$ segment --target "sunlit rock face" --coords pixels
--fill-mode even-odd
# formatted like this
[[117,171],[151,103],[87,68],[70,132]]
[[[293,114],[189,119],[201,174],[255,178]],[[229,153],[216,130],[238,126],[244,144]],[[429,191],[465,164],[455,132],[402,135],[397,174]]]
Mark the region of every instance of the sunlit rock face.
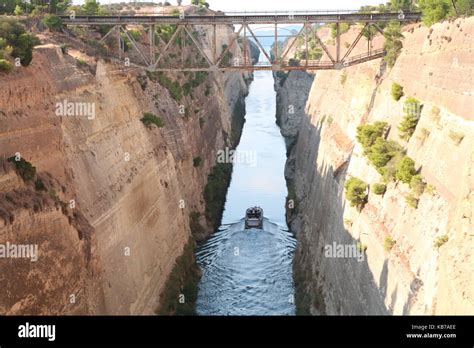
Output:
[[[38,244],[38,261],[33,263],[28,260],[0,259],[0,279],[4,290],[0,296],[0,314],[151,314],[160,309],[160,298],[170,273],[191,236],[189,216],[193,211],[201,213],[200,223],[206,233],[212,232],[204,218],[203,192],[210,169],[215,163],[217,151],[229,146],[233,112],[237,105],[241,105],[248,90],[243,75],[234,73],[210,74],[203,83],[192,91],[193,99],[174,100],[167,89],[138,69],[124,70],[119,65],[89,56],[84,44],[69,37],[70,52],[64,54],[54,33],[42,37],[44,44],[35,48],[32,65],[2,77],[2,92],[0,96],[0,158],[9,158],[17,153],[36,167],[37,175],[45,183],[47,190],[35,190],[33,182],[26,183],[16,174],[12,163],[2,161],[0,169],[0,242]],[[72,103],[76,102],[94,106],[94,115],[57,114],[57,103]],[[165,124],[162,128],[144,125],[141,119],[146,111],[161,116]],[[229,27],[219,30],[218,42],[229,41],[232,31]],[[181,103],[189,106],[188,116],[179,112]],[[202,158],[199,167],[194,166],[193,160],[196,156]],[[76,57],[87,63],[87,67],[77,66]],[[184,84],[184,76],[169,75]],[[239,58],[242,53],[236,48],[232,55]]]
[[[299,240],[294,264],[298,309],[303,312],[317,314],[469,314],[474,310],[474,286],[472,277],[474,216],[474,130],[472,81],[474,70],[472,55],[474,18],[462,18],[437,24],[429,28],[416,24],[404,28],[403,49],[392,70],[385,67],[380,59],[338,71],[317,72],[301,119],[296,143],[289,155],[286,171],[288,182],[296,197],[297,207],[287,213],[292,228]],[[360,212],[349,205],[344,193],[344,183],[352,175],[370,184],[381,182],[381,176],[369,162],[356,138],[356,130],[359,124],[386,121],[390,127],[387,139],[398,141],[406,150],[431,188],[420,195],[417,210],[408,205],[404,197],[411,192],[408,184],[389,182],[384,196],[369,193],[368,202]],[[400,139],[397,128],[403,117],[403,103],[411,95],[423,105],[416,131],[407,143]],[[355,258],[327,257],[325,247],[335,242],[339,245],[355,244],[359,241],[366,248],[364,261],[360,262]],[[393,81],[403,86],[404,96],[397,102],[391,97],[391,89]],[[343,41],[351,42],[357,31],[351,30],[342,36]],[[439,249],[434,243],[445,234],[449,238]],[[391,249],[383,248],[388,237],[395,242]],[[374,40],[374,49],[381,47],[381,38]],[[286,131],[290,135],[296,133],[291,125]]]

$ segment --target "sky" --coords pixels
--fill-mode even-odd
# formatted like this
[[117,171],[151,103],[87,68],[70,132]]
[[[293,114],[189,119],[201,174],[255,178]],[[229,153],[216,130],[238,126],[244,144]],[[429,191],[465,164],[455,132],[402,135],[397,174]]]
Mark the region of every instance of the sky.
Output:
[[[210,5],[211,9],[231,12],[250,11],[285,11],[312,10],[357,9],[364,5],[376,5],[382,3],[388,2],[388,0],[206,0]],[[129,0],[99,0],[100,3],[105,4],[123,2],[134,2]],[[84,0],[73,0],[73,3],[78,4],[82,4]],[[152,1],[156,3],[165,1],[167,0],[143,0],[146,1]],[[192,0],[183,0],[183,4],[189,4]],[[168,0],[171,4],[175,5],[177,0]]]
[[[211,9],[225,11],[295,11],[302,10],[351,9],[357,9],[365,5],[376,5],[389,1],[379,0],[206,0],[210,5]],[[184,4],[188,3],[188,1],[184,0]]]

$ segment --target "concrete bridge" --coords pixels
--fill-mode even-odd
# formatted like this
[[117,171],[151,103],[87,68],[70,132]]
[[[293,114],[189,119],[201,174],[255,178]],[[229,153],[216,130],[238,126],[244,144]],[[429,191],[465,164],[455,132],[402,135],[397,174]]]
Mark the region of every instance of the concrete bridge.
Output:
[[[85,26],[112,25],[110,31],[103,37],[101,42],[111,35],[117,36],[118,59],[124,59],[124,38],[129,41],[139,56],[141,61],[134,64],[152,71],[243,71],[266,70],[280,71],[299,70],[317,70],[340,69],[385,56],[384,49],[371,50],[372,37],[368,37],[367,52],[356,56],[350,55],[364,34],[370,32],[371,27],[384,36],[380,23],[392,21],[403,22],[413,22],[421,19],[421,13],[417,12],[362,13],[358,11],[326,11],[308,12],[273,12],[231,13],[224,15],[219,12],[200,16],[181,14],[173,16],[167,15],[148,15],[66,16],[60,16],[66,26]],[[167,63],[164,57],[174,47],[179,46],[183,50],[183,40],[190,40],[201,57],[204,64],[182,64],[178,66]],[[302,49],[305,53],[305,57],[309,57],[308,42],[314,39],[325,54],[327,61],[313,60],[296,60],[288,58],[289,52],[299,37],[304,38],[304,44]],[[335,23],[336,31],[335,43],[336,49],[335,54],[331,54],[314,29],[314,24]],[[340,23],[360,23],[358,35],[348,47],[345,53],[341,54]],[[251,25],[271,25],[274,29],[274,49],[272,54],[261,44]],[[301,31],[291,36],[295,38],[284,52],[278,52],[279,26],[290,25],[302,25]],[[218,26],[235,26],[239,28],[227,45],[221,49],[217,47],[217,30]],[[213,34],[211,38],[212,46],[211,51],[204,49],[195,36],[193,26],[208,26]],[[138,43],[127,30],[127,25],[141,25],[147,28],[148,43],[146,48],[142,42]],[[269,62],[253,64],[248,60],[249,40],[253,40]],[[175,30],[167,42],[155,34],[156,28],[165,25],[172,25]],[[244,52],[243,61],[234,61],[229,64],[227,57],[234,46],[239,44]]]

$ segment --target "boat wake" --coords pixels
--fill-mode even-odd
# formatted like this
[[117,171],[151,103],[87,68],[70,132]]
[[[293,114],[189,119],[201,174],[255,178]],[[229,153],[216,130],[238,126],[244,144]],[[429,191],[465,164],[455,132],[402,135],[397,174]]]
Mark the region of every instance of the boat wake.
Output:
[[199,246],[196,254],[198,262],[202,269],[203,273],[199,288],[200,295],[197,301],[198,314],[203,315],[294,315],[294,292],[291,267],[296,241],[291,233],[280,226],[264,218],[263,223],[263,229],[245,229],[245,220],[243,219],[233,224],[223,226],[203,244]]

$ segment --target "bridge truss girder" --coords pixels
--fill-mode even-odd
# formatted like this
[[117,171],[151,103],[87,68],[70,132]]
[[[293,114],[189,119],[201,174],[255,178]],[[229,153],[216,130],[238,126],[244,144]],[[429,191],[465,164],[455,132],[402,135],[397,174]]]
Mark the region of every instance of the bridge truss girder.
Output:
[[[219,52],[217,45],[217,23],[199,24],[199,26],[212,26],[211,45],[210,53],[193,35],[191,25],[186,23],[176,24],[176,28],[168,42],[158,35],[159,46],[156,42],[156,24],[140,24],[147,28],[148,38],[148,48],[136,41],[127,29],[127,25],[122,24],[114,25],[110,31],[101,39],[102,43],[106,38],[115,33],[117,36],[118,56],[122,62],[125,56],[124,47],[125,43],[122,34],[126,37],[140,58],[140,62],[129,63],[153,71],[243,71],[266,70],[281,71],[300,70],[328,70],[339,69],[383,57],[385,53],[384,49],[372,50],[372,37],[370,30],[371,26],[384,36],[383,30],[374,22],[363,23],[357,36],[349,46],[345,53],[341,56],[341,37],[340,22],[336,22],[335,55],[333,55],[318,35],[317,31],[313,27],[314,23],[307,21],[295,36],[293,40],[280,55],[278,51],[278,23],[274,22],[274,48],[273,55],[266,49],[248,23],[242,22],[238,31],[234,33],[229,45]],[[181,35],[181,46],[189,38],[205,65],[201,66],[185,66],[183,62],[182,66],[166,66],[159,65],[177,44],[177,39]],[[267,64],[253,64],[249,59],[249,47],[248,40],[253,40],[270,63]],[[304,37],[304,43],[303,48],[306,59],[297,62],[287,58],[289,53],[300,37]],[[231,65],[223,65],[224,59],[229,52],[239,44],[239,38],[242,38],[243,62],[235,59]],[[324,61],[307,59],[310,55],[309,43],[312,38],[317,42],[329,60]],[[367,40],[367,52],[350,58],[350,54],[359,42],[365,31],[370,34]],[[160,44],[163,49],[158,49]],[[182,51],[184,47],[179,47]]]

